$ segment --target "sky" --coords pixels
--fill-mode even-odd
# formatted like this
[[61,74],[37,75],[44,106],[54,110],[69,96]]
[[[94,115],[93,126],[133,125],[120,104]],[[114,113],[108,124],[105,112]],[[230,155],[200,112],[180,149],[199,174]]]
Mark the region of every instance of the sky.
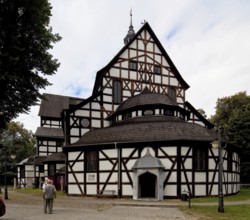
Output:
[[[130,20],[130,12],[132,8],[134,29],[136,33],[141,27],[143,22],[147,21],[184,79],[191,86],[186,92],[186,99],[197,109],[203,109],[208,117],[215,114],[216,99],[233,95],[244,90],[250,95],[250,1],[244,0],[124,0],[49,0],[53,8],[50,24],[54,33],[58,33],[62,38],[61,42],[56,43],[50,52],[61,64],[56,74],[47,78],[52,85],[39,92],[44,93],[49,93],[83,98],[87,98],[91,95],[97,71],[106,65],[120,50],[124,45],[123,40],[128,31]],[[23,123],[25,128],[34,132],[40,124],[39,111],[39,106],[32,106],[29,114],[22,114],[15,120]]]

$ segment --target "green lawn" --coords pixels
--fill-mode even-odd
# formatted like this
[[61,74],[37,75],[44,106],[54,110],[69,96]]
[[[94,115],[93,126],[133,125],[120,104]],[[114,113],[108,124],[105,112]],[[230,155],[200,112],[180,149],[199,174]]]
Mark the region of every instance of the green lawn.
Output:
[[[250,218],[250,205],[231,205],[226,203],[229,202],[234,202],[241,201],[250,200],[250,189],[241,189],[241,191],[238,195],[224,197],[224,213],[219,213],[218,210],[218,201],[218,197],[198,198],[191,199],[191,208],[188,208],[188,205],[179,207],[180,210],[184,212],[188,215],[190,216],[194,216],[199,220],[207,220],[211,219],[216,220],[249,220]],[[207,202],[216,202],[217,204],[217,205],[214,206],[192,205],[192,203],[203,203]]]

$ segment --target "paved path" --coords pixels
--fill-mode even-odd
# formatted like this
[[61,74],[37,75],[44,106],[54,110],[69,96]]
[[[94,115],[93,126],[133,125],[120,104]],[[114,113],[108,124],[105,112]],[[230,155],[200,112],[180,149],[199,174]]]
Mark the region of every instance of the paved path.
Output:
[[[43,219],[64,220],[69,219],[76,220],[85,219],[98,220],[96,219],[109,220],[148,220],[146,219],[155,220],[184,220],[193,220],[197,218],[184,215],[178,208],[178,206],[184,205],[188,206],[188,202],[184,202],[179,200],[159,201],[146,200],[141,201],[137,201],[130,199],[98,199],[94,197],[78,197],[66,196],[55,199],[54,206],[54,211],[52,215],[43,213],[43,199],[38,196],[16,192],[17,191],[9,191],[9,200],[4,200],[7,207],[7,211],[6,215],[0,218],[0,220],[38,220]],[[227,202],[227,205],[250,204],[250,200],[245,201],[231,202]],[[218,205],[218,203],[192,203],[192,205]]]
[[104,220],[166,220],[173,220],[177,219],[180,220],[189,219],[178,209],[176,204],[170,204],[162,202],[148,201],[135,201],[131,199],[98,199],[94,197],[69,197],[67,196],[55,199],[54,204],[53,214],[43,214],[43,199],[37,196],[10,191],[9,194],[9,200],[5,200],[5,202],[7,209],[5,216],[1,217],[1,220],[39,220],[43,219],[64,220],[68,219],[73,220],[82,220],[86,219],[97,220],[101,219]]

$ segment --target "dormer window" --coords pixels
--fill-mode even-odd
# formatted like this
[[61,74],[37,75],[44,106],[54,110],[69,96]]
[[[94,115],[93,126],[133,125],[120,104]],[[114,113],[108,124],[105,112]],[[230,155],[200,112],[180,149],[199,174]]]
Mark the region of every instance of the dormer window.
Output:
[[174,116],[174,111],[172,110],[168,110],[168,109],[164,111],[164,115],[169,116]]
[[122,115],[122,118],[123,120],[131,118],[132,116],[131,112],[127,113],[126,113]]
[[148,115],[153,115],[154,113],[154,111],[150,109],[146,110],[143,112],[143,115],[147,116]]
[[130,61],[129,65],[129,69],[132,70],[136,71],[137,69],[137,62],[133,61]]

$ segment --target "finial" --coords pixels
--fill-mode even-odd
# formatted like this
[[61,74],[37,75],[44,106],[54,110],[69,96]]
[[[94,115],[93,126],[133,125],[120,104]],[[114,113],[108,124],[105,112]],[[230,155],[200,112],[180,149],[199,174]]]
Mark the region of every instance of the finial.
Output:
[[133,29],[132,20],[132,9],[131,7],[130,14],[130,24],[128,33],[124,39],[124,44],[125,44],[129,43],[131,39],[135,36],[135,33]]
[[131,7],[130,14],[130,26],[132,26],[132,9]]

